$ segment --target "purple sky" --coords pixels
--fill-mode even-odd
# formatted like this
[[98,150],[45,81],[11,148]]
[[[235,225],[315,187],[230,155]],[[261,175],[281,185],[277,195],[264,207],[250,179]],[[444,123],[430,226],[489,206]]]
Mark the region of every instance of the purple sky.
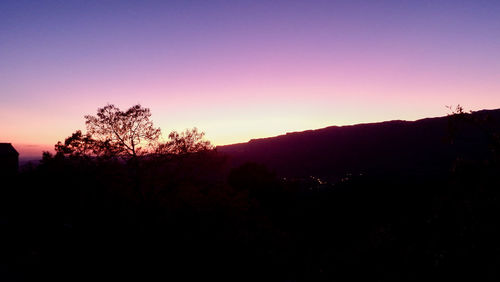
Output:
[[216,144],[242,142],[250,139],[327,126],[397,119],[414,119],[447,114],[446,105],[462,104],[468,110],[500,107],[500,1],[238,1],[4,1],[0,1],[0,142],[13,142],[24,155],[39,154],[40,148],[49,148],[78,129],[85,129],[83,116],[110,102],[124,109],[137,103],[152,109],[154,123],[165,132],[197,126]]

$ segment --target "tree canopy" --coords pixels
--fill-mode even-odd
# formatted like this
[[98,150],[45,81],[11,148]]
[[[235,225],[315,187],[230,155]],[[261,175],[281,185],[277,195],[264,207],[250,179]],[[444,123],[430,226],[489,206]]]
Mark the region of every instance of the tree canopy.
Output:
[[170,133],[166,142],[160,142],[161,132],[160,128],[156,128],[152,122],[150,109],[136,104],[124,112],[114,105],[110,104],[98,109],[96,115],[85,115],[87,132],[83,133],[79,130],[76,131],[63,142],[58,142],[55,146],[55,150],[58,155],[70,157],[110,157],[133,158],[142,155],[152,153],[159,155],[175,155],[192,153],[204,151],[213,150],[214,146],[209,141],[204,139],[205,132],[201,132],[195,127],[180,133],[176,131]]
[[199,132],[195,126],[193,129],[187,129],[183,132],[179,133],[176,131],[171,132],[169,135],[169,141],[158,145],[156,152],[162,154],[185,154],[211,150],[215,148],[210,141],[204,139],[205,132]]
[[85,116],[88,133],[97,141],[108,144],[117,154],[135,157],[143,152],[144,146],[150,146],[157,142],[161,134],[160,128],[155,128],[152,121],[150,120],[151,114],[149,108],[145,108],[140,105],[135,105],[123,112],[117,107],[111,104],[109,104],[104,107],[97,110],[97,116],[87,115]]

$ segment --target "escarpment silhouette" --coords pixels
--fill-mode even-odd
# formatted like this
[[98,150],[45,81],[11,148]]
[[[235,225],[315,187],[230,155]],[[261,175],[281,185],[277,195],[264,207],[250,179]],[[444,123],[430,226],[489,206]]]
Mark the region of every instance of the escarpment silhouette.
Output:
[[[229,155],[234,165],[238,165],[250,161],[264,164],[284,176],[307,177],[311,175],[333,179],[337,179],[348,173],[353,174],[367,173],[374,174],[394,173],[413,174],[441,174],[449,170],[456,158],[472,159],[482,159],[490,153],[489,140],[483,129],[471,123],[461,123],[457,138],[452,139],[450,128],[450,117],[446,117],[429,118],[413,121],[404,121],[400,120],[344,126],[333,126],[320,129],[289,133],[279,136],[252,140],[246,143],[218,146],[217,150]],[[500,129],[500,110],[484,110],[472,113],[473,117],[489,120],[484,126],[494,132]]]

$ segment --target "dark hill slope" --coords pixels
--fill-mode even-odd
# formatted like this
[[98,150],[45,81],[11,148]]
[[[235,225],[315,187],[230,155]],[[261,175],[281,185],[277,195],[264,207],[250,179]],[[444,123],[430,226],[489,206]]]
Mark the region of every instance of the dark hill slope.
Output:
[[[471,116],[481,121],[477,123],[465,122],[454,122],[453,125],[458,127],[457,131],[450,130],[450,117],[429,118],[415,121],[393,121],[338,127],[334,126],[321,129],[290,133],[281,136],[252,140],[250,142],[217,147],[219,151],[229,155],[234,166],[249,161],[264,164],[283,176],[305,177],[311,175],[334,179],[349,173],[355,174],[364,173],[375,174],[384,173],[414,174],[440,174],[451,169],[454,161],[458,158],[471,160],[485,159],[490,153],[489,138],[481,127],[487,127],[488,132],[497,131],[500,118],[500,109],[474,112]],[[452,132],[458,133],[451,143],[450,135]],[[488,116],[489,122],[482,122]]]

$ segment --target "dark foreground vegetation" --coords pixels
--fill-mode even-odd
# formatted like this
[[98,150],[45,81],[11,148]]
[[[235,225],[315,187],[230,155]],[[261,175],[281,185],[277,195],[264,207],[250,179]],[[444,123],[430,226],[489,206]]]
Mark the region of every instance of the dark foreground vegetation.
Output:
[[[143,154],[113,146],[107,153],[97,154],[84,145],[95,144],[106,147],[91,135],[72,135],[69,142],[59,143],[57,155],[45,154],[40,165],[25,168],[17,175],[5,176],[2,187],[0,221],[3,239],[0,244],[0,279],[13,281],[53,279],[90,281],[100,279],[179,280],[284,281],[317,281],[367,279],[371,281],[413,281],[465,279],[473,281],[498,280],[500,276],[500,189],[499,134],[483,116],[464,113],[460,108],[449,117],[450,131],[442,133],[450,138],[441,142],[468,142],[470,136],[459,133],[465,128],[477,128],[473,136],[480,136],[481,142],[472,142],[469,146],[484,146],[485,155],[459,154],[449,161],[446,171],[432,174],[423,168],[434,165],[432,156],[427,156],[429,163],[418,163],[424,173],[414,173],[414,168],[377,170],[364,169],[363,173],[346,173],[324,180],[324,174],[284,176],[258,163],[234,163],[231,155],[216,151],[191,131],[181,134],[171,134],[171,141],[157,147],[162,149]],[[390,161],[397,159],[387,150]]]

